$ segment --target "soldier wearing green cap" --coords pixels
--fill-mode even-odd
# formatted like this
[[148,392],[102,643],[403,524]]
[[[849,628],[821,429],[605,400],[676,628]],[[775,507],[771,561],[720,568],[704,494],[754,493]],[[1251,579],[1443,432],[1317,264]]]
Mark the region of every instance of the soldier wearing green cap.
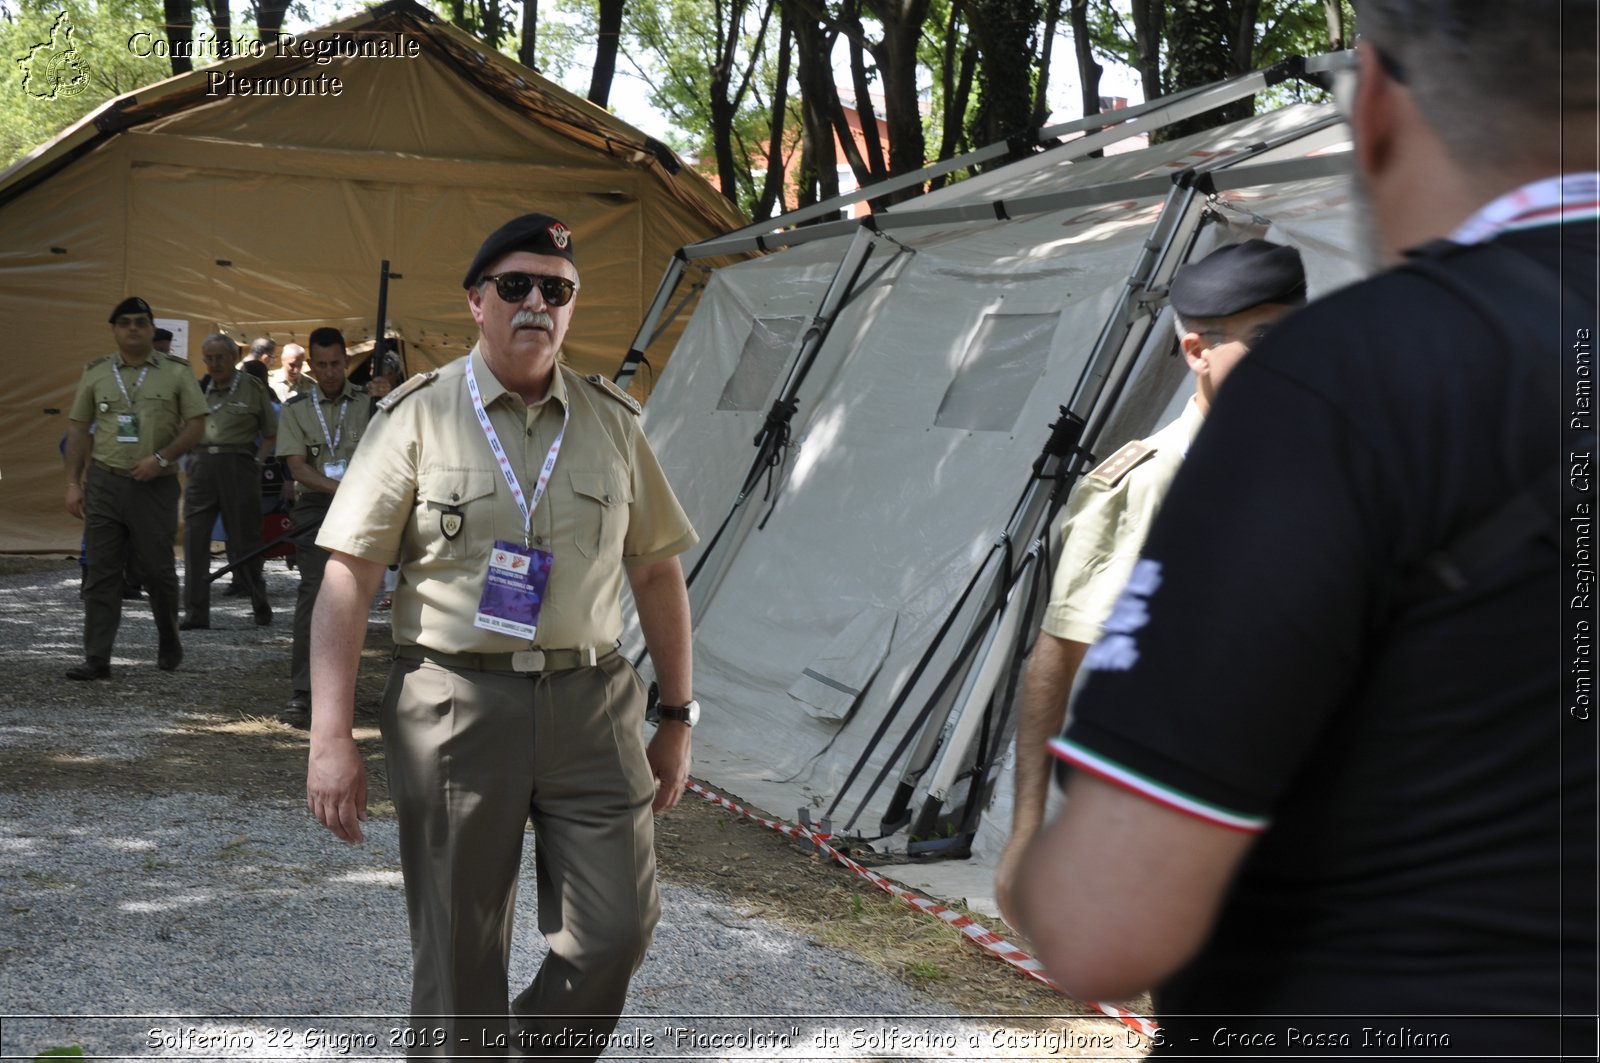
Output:
[[185,362],[153,350],[153,313],[144,299],[129,296],[112,311],[109,321],[118,351],[87,365],[70,409],[66,458],[66,510],[86,522],[85,661],[64,673],[72,680],[96,680],[110,677],[110,659],[120,621],[123,573],[131,559],[147,587],[159,638],[157,664],[163,670],[176,670],[183,657],[178,624],[179,592],[174,553],[179,495],[177,460],[204,436],[207,408],[193,373]]

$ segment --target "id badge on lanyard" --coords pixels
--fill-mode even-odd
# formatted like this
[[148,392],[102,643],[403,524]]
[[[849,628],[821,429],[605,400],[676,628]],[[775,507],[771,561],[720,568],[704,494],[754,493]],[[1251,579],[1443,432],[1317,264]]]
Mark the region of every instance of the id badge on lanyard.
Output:
[[495,543],[489,559],[483,591],[474,621],[475,627],[530,640],[534,638],[554,556],[548,551],[501,540]]
[[524,544],[497,540],[489,556],[480,602],[474,620],[474,627],[530,640],[535,637],[553,560],[552,552],[531,547],[527,541],[533,513],[544,494],[563,441],[567,423],[565,410],[563,424],[545,459],[531,500],[527,499],[484,407],[470,358],[466,373],[469,396],[480,424],[523,519],[525,534]]

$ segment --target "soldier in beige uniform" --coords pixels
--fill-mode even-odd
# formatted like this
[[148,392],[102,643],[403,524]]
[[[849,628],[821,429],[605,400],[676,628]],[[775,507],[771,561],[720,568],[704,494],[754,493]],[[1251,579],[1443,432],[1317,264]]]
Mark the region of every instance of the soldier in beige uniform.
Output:
[[285,459],[297,488],[297,499],[291,513],[291,537],[296,547],[296,562],[300,580],[297,592],[291,662],[292,693],[281,719],[296,727],[309,727],[311,703],[310,647],[313,610],[322,584],[328,553],[316,544],[316,537],[370,419],[371,403],[362,388],[347,381],[347,356],[344,338],[337,328],[323,327],[311,332],[309,360],[316,387],[292,397],[282,406],[276,455]]
[[1228,371],[1278,318],[1305,302],[1306,279],[1298,250],[1255,239],[1223,247],[1176,272],[1169,292],[1181,351],[1196,378],[1197,389],[1179,417],[1150,437],[1127,444],[1080,480],[1070,500],[1061,556],[1041,629],[1028,663],[1020,702],[1013,804],[1013,830],[997,869],[996,896],[1003,915],[1011,921],[1011,891],[1022,853],[1042,824],[1050,781],[1046,742],[1061,731],[1078,669],[1128,579],[1159,508]]
[[153,351],[153,314],[144,300],[132,296],[118,305],[109,318],[118,352],[88,364],[70,410],[66,454],[66,508],[73,516],[86,520],[85,662],[65,672],[69,679],[90,680],[110,677],[110,658],[120,622],[123,574],[131,560],[147,587],[159,639],[157,665],[166,671],[178,668],[183,655],[178,626],[179,593],[174,554],[179,493],[177,460],[203,436],[207,409],[193,373],[186,363]]
[[[238,344],[220,332],[204,340],[201,353],[208,370],[206,431],[190,464],[184,498],[186,615],[180,626],[184,630],[209,628],[210,597],[210,543],[213,526],[219,514],[226,534],[228,559],[232,564],[260,549],[260,466],[273,452],[278,423],[269,391],[254,375],[234,368],[239,356]],[[249,561],[235,569],[235,578],[252,600],[254,620],[258,626],[271,623],[272,613],[258,567]]]
[[297,395],[311,390],[315,385],[315,381],[304,373],[307,362],[307,351],[300,344],[290,343],[283,348],[280,368],[270,371],[269,384],[281,402],[285,402]]
[[[506,1037],[508,1053],[595,1058],[603,1048],[658,919],[652,815],[676,804],[688,775],[690,729],[699,716],[692,695],[688,599],[677,555],[698,541],[639,428],[637,403],[600,376],[580,377],[556,357],[572,315],[577,278],[570,231],[549,215],[527,215],[503,226],[488,238],[463,282],[481,337],[469,356],[411,380],[387,398],[318,539],[333,554],[316,617],[308,804],[318,819],[346,841],[360,841],[366,794],[365,772],[351,737],[353,687],[369,601],[388,563],[401,565],[392,617],[397,653],[381,710],[389,784],[398,820],[414,957],[413,1018],[420,1028],[444,1028],[444,1043],[419,1046],[417,1055],[469,1054]],[[508,1003],[507,966],[520,853],[530,816],[536,832],[539,925],[551,949],[535,981]],[[645,747],[646,696],[639,678],[615,647],[623,628],[618,596],[626,574],[660,685],[659,727]]]

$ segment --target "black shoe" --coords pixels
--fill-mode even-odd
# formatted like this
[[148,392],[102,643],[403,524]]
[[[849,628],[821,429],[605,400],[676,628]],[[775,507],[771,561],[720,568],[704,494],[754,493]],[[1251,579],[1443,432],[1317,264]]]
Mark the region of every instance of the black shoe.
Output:
[[142,588],[139,584],[124,583],[121,592],[121,597],[125,600],[136,600],[141,598],[142,594]]
[[241,584],[235,582],[230,584],[224,593],[225,596],[231,597],[244,595],[246,592],[244,588]]
[[[180,631],[195,630],[206,630],[210,628],[209,620],[198,620],[186,618],[180,622],[179,627]],[[179,652],[181,657],[181,649]]]
[[184,656],[181,644],[175,644],[168,647],[162,647],[158,652],[157,665],[162,671],[176,671],[181,664]]
[[303,730],[309,730],[310,723],[311,701],[309,693],[302,691],[295,691],[287,703],[285,710],[279,716],[279,720],[293,727]]
[[64,676],[71,680],[86,681],[110,678],[111,672],[109,663],[101,660],[89,659],[83,663],[65,671]]
[[273,619],[273,612],[269,605],[263,604],[255,607],[253,611],[254,621],[257,626],[266,626],[271,624]]

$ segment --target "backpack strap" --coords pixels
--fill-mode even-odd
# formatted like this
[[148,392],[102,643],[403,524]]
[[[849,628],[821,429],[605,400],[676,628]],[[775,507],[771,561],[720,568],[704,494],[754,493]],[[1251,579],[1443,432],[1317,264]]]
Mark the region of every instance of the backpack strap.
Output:
[[[1520,349],[1537,342],[1543,327],[1553,320],[1562,300],[1572,295],[1555,270],[1497,244],[1462,245],[1440,239],[1415,250],[1401,269],[1417,274],[1452,293],[1491,327],[1507,350]],[[1400,600],[1413,602],[1468,589],[1503,557],[1528,542],[1544,538],[1558,544],[1563,515],[1561,481],[1565,468],[1559,458],[1494,510],[1452,536],[1400,581]]]

